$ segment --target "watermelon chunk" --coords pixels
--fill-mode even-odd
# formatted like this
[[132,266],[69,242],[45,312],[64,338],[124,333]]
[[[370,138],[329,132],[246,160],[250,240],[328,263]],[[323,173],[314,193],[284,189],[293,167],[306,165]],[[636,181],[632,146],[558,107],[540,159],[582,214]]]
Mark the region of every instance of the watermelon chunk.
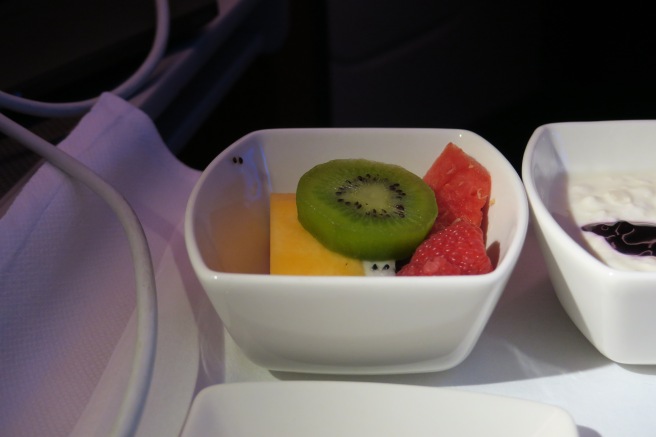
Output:
[[436,232],[447,227],[459,219],[468,221],[474,225],[482,227],[485,208],[490,198],[491,186],[491,177],[487,169],[453,143],[449,143],[444,150],[434,162],[423,178],[426,183],[432,188],[435,193],[438,207],[438,217],[431,232]]

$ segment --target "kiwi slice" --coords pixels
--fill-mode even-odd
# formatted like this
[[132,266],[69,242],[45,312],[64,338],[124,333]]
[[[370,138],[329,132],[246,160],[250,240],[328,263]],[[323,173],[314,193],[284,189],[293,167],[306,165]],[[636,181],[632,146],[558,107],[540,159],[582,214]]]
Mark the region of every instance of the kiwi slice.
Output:
[[296,198],[299,221],[316,239],[330,249],[350,257],[370,261],[408,258],[429,232],[437,216],[437,207],[434,192],[421,178],[400,166],[361,159],[337,159],[315,166],[301,177],[297,189]]

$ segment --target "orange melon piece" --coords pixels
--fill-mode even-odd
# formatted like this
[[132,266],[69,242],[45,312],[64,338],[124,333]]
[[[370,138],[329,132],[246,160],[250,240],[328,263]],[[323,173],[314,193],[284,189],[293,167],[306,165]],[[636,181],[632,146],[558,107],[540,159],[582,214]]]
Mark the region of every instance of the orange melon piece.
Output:
[[326,248],[320,243],[306,230],[302,226],[297,218],[296,197],[294,193],[273,193],[270,198],[270,273],[280,275],[323,275],[360,276],[364,275],[362,261],[341,255]]

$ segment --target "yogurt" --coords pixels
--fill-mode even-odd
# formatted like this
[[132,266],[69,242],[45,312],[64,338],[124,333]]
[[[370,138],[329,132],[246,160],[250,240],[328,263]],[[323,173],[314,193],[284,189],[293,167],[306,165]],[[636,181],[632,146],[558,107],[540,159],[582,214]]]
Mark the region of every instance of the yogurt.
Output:
[[[646,249],[651,241],[656,241],[656,174],[646,173],[629,174],[625,173],[605,173],[601,174],[571,174],[567,184],[567,193],[570,212],[574,220],[581,230],[583,240],[589,245],[589,249],[602,261],[611,267],[623,270],[648,271],[656,271],[656,256],[651,256],[648,251],[639,250],[635,247],[627,247],[625,235],[633,234],[629,239],[629,245],[642,244]],[[629,253],[644,253],[644,257]],[[639,237],[642,241],[635,241]]]

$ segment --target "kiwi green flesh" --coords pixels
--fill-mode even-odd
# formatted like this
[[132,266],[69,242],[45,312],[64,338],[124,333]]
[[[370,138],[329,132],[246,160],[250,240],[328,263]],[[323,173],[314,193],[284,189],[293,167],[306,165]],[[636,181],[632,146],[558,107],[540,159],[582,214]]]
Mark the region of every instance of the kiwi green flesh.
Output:
[[427,235],[437,216],[437,207],[433,191],[420,177],[399,166],[362,159],[339,159],[315,166],[302,176],[298,184],[296,196],[299,222],[326,247],[353,258],[372,261],[379,260],[402,259],[410,256]]

